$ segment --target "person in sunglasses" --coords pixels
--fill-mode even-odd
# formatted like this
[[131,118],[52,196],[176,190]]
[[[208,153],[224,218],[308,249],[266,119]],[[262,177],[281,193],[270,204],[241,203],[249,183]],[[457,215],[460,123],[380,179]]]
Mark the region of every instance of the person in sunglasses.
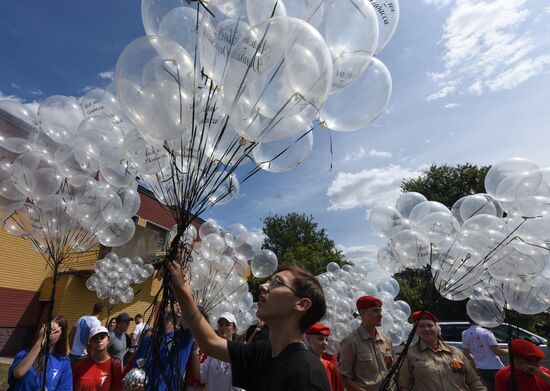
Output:
[[233,386],[243,388],[249,391],[304,391],[308,390],[331,391],[325,370],[317,356],[307,348],[302,339],[305,331],[325,315],[326,305],[322,288],[314,276],[296,267],[281,270],[270,280],[260,286],[261,291],[258,301],[257,316],[269,326],[269,344],[262,342],[251,344],[244,344],[224,339],[217,335],[200,313],[192,295],[192,291],[187,279],[183,275],[179,264],[171,262],[168,267],[172,277],[174,294],[181,308],[182,316],[202,351],[208,356],[230,363],[233,376]]

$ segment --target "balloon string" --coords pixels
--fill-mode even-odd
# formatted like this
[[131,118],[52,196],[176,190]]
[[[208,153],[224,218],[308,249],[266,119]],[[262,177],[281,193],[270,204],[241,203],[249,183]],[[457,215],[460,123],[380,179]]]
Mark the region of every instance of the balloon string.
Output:
[[51,342],[51,336],[53,315],[53,311],[55,303],[55,294],[56,290],[58,273],[58,269],[60,262],[55,262],[55,266],[53,270],[52,281],[52,289],[50,295],[50,301],[48,307],[48,312],[47,321],[45,327],[45,340],[42,346],[41,350],[40,355],[44,357],[44,361],[42,379],[42,391],[46,391],[47,369],[50,354]]
[[[530,217],[523,217],[523,221],[516,227],[503,239],[483,257],[477,262],[472,267],[471,271],[465,273],[453,283],[447,286],[442,290],[442,294],[457,294],[456,290],[462,286],[459,285],[468,275],[481,266],[487,263],[492,257],[500,248],[509,244],[516,237],[512,237]],[[461,266],[462,266],[471,258],[471,254],[469,252],[467,256],[462,259],[459,265],[452,273],[447,279],[447,281],[451,280],[455,274],[459,272]],[[442,284],[445,282],[439,284],[440,288],[443,288]]]
[[331,172],[333,168],[333,143],[331,134],[329,131],[329,135],[330,155],[330,165],[329,172]]
[[[508,325],[508,350],[509,358],[511,373],[511,379],[512,391],[517,391],[517,385],[515,369],[514,354],[511,342],[512,342],[512,326],[509,317],[509,310],[505,309],[505,318]],[[507,304],[505,301],[505,308]]]

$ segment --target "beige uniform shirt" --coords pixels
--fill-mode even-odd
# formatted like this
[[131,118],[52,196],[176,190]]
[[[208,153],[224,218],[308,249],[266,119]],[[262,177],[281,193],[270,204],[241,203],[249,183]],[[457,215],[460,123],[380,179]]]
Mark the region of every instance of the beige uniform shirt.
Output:
[[378,330],[375,337],[371,336],[363,326],[360,326],[343,340],[340,353],[340,359],[338,365],[338,369],[341,375],[352,380],[358,385],[365,388],[369,391],[377,391],[388,369],[390,368],[394,358],[394,350],[390,338]]
[[486,387],[469,361],[459,349],[440,343],[439,348],[435,351],[430,348],[420,340],[418,343],[410,346],[406,357],[401,367],[399,375],[399,386],[401,391],[406,391],[410,390],[419,391],[487,391]]

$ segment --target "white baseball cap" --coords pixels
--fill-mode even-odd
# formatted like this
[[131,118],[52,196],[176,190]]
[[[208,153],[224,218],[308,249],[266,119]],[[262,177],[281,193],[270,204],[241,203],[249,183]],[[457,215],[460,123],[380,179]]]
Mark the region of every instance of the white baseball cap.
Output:
[[225,312],[220,315],[219,319],[225,319],[231,323],[233,323],[235,326],[237,322],[235,316],[232,314],[228,312]]
[[89,334],[89,340],[93,339],[91,338],[98,334],[103,333],[107,334],[108,337],[109,333],[109,332],[107,328],[103,326],[96,328],[91,330]]

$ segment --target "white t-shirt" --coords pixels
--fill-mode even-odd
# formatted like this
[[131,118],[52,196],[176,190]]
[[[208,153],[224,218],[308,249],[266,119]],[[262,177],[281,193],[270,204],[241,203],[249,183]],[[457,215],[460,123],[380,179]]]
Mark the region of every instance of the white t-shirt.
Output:
[[200,366],[200,375],[201,383],[207,384],[207,390],[234,391],[240,391],[243,389],[232,386],[232,377],[231,364],[208,356],[207,358]]
[[146,328],[146,324],[143,322],[142,322],[138,324],[134,327],[133,334],[136,334],[136,343],[139,338],[141,334]]
[[503,365],[499,357],[491,350],[490,346],[497,346],[498,344],[494,335],[492,332],[482,327],[476,325],[472,325],[462,333],[462,349],[469,349],[474,359],[477,369],[499,369],[503,367]]
[[145,322],[140,322],[142,323],[137,324],[134,329],[132,334],[136,334],[136,339],[132,341],[131,351],[133,352],[138,345],[140,336],[143,331],[147,329]]
[[70,353],[74,355],[81,356],[87,354],[86,348],[89,338],[89,334],[91,330],[95,328],[99,328],[101,324],[97,317],[92,315],[87,315],[82,317],[75,323],[76,331]]

